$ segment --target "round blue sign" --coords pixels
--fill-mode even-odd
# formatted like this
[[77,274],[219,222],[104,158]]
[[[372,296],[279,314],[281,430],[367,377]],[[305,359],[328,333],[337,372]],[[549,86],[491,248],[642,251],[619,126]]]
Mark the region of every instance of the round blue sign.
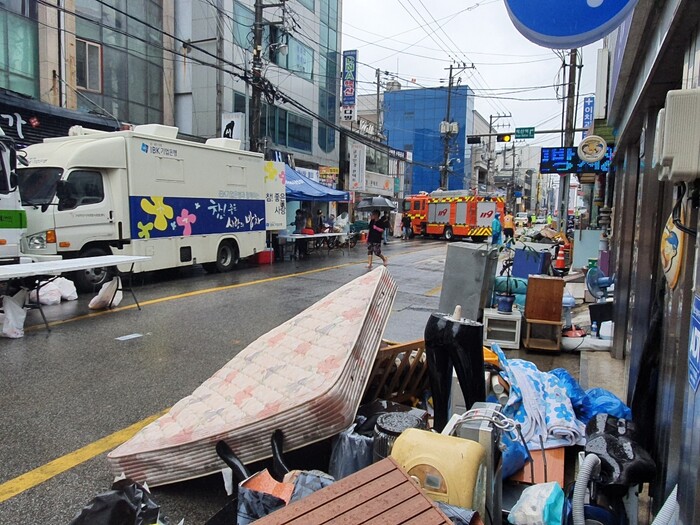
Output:
[[636,5],[637,0],[505,0],[508,12],[516,28],[529,40],[541,46],[558,49],[567,49],[584,46],[602,38],[619,26]]

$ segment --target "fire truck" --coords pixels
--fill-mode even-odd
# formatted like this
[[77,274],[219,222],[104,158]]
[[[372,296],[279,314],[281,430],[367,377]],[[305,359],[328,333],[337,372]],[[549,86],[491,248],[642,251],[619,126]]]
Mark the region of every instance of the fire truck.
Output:
[[413,235],[436,236],[444,236],[447,241],[457,238],[469,237],[476,242],[481,242],[491,235],[491,224],[496,212],[504,214],[504,198],[499,196],[476,196],[467,191],[460,190],[452,191],[437,190],[429,194],[424,192],[406,197],[404,203],[404,212],[411,220],[411,227]]

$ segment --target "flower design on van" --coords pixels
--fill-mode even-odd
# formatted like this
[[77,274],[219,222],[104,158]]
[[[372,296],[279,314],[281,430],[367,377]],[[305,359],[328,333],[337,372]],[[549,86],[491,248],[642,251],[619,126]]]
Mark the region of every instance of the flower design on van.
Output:
[[191,225],[195,223],[197,218],[195,214],[190,214],[187,209],[182,209],[181,214],[176,219],[177,224],[183,228],[183,236],[190,236],[192,233],[192,227]]
[[151,222],[144,224],[140,221],[139,221],[137,225],[139,230],[138,237],[144,239],[149,239],[150,237],[150,232],[153,228],[153,223]]
[[164,203],[164,197],[160,197],[152,196],[150,201],[145,198],[141,200],[141,208],[147,213],[151,215],[155,215],[154,226],[156,230],[163,231],[167,228],[167,219],[172,219],[174,216],[174,212],[172,207]]

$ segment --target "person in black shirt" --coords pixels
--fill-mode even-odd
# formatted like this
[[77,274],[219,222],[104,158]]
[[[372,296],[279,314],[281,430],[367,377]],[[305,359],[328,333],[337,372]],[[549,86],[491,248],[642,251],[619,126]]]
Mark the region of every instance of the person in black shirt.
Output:
[[388,258],[381,254],[381,250],[383,235],[385,229],[389,227],[388,220],[380,219],[380,213],[377,209],[371,212],[371,219],[369,225],[369,231],[367,240],[368,256],[368,269],[372,269],[372,261],[373,255],[378,256],[383,262],[385,267],[388,263]]

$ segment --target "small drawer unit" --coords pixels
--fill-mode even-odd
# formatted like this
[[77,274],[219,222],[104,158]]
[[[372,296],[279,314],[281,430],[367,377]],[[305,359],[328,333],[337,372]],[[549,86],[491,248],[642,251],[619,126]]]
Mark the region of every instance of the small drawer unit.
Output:
[[501,348],[516,349],[520,349],[520,340],[522,317],[522,313],[515,309],[510,313],[501,313],[493,308],[484,309],[483,323],[484,327],[483,332],[484,344],[489,345],[494,343],[498,344]]

